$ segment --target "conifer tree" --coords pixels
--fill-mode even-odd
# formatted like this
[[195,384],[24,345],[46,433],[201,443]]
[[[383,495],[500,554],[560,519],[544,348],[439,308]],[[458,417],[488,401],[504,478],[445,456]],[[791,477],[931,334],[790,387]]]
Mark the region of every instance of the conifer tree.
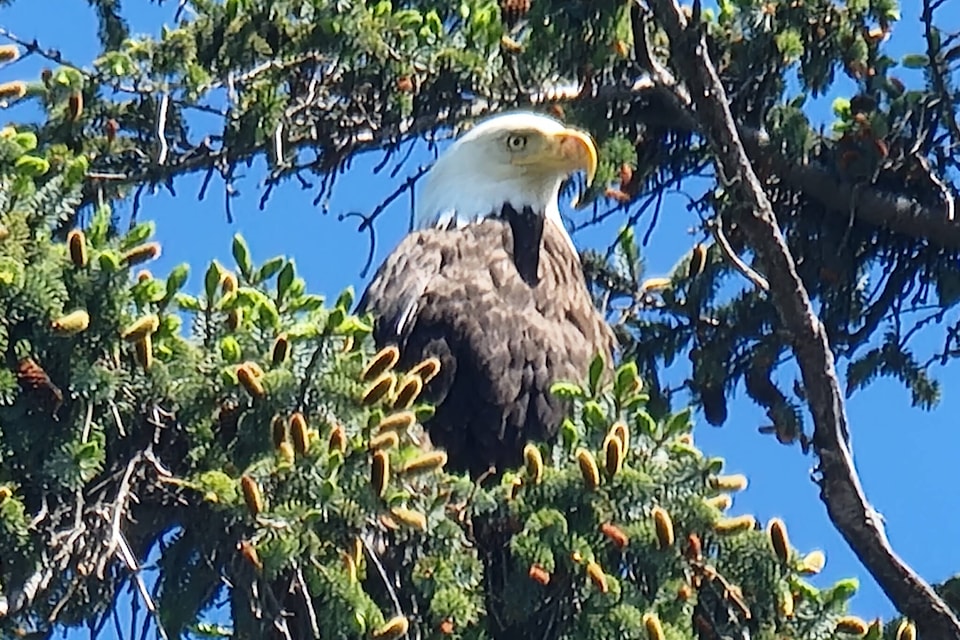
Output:
[[[881,375],[903,380],[918,407],[933,407],[940,394],[930,364],[954,358],[957,239],[954,198],[960,146],[956,101],[957,38],[937,29],[945,0],[922,0],[927,50],[896,60],[886,53],[900,16],[895,0],[720,1],[714,9],[662,0],[419,1],[197,0],[177,3],[173,22],[156,37],[132,36],[118,1],[90,0],[100,22],[101,53],[91,65],[65,59],[47,43],[27,42],[5,31],[0,62],[11,70],[23,56],[43,56],[50,64],[41,76],[0,83],[0,101],[39,105],[44,119],[0,130],[0,532],[0,634],[47,637],[60,625],[111,633],[119,594],[129,587],[149,624],[164,637],[231,635],[238,638],[796,638],[960,638],[950,582],[936,593],[898,560],[874,524],[849,460],[847,426],[834,360],[846,368],[849,394]],[[182,265],[163,275],[146,271],[161,250],[149,221],[121,230],[113,205],[189,173],[219,174],[229,190],[239,167],[263,155],[270,162],[263,198],[292,177],[325,200],[353,156],[375,148],[392,158],[407,140],[465,124],[481,113],[516,105],[535,106],[591,130],[603,146],[598,191],[584,194],[598,222],[617,216],[622,228],[608,252],[585,255],[585,268],[599,299],[624,304],[615,326],[626,351],[612,383],[601,384],[598,366],[555,388],[573,407],[557,441],[529,446],[524,465],[483,486],[444,472],[444,454],[424,448],[418,425],[431,410],[416,397],[435,363],[395,372],[390,352],[372,353],[369,318],[354,317],[352,290],[330,299],[309,290],[286,255],[258,261],[240,235],[233,240],[233,264]],[[730,504],[747,479],[723,474],[723,461],[696,448],[693,409],[716,425],[727,421],[726,402],[741,381],[748,396],[765,409],[778,441],[810,448],[819,457],[829,515],[905,616],[884,622],[862,620],[846,607],[856,581],[813,585],[823,554],[790,546],[786,522],[761,523]],[[690,206],[699,215],[696,242],[668,279],[644,274],[641,215],[656,213],[663,191],[703,173],[711,184]],[[839,73],[855,82],[856,92],[836,99],[829,133],[812,124],[805,99],[831,91]],[[662,366],[687,355],[692,406],[660,384]],[[943,353],[915,355],[910,340],[919,331],[942,331]],[[204,614],[221,597],[229,603],[229,629],[210,623]],[[795,359],[800,384],[788,392],[773,377]],[[156,544],[162,549],[154,580],[144,577],[145,557]],[[204,275],[200,293],[183,290],[190,267]],[[925,70],[911,87],[900,75],[905,67]],[[865,273],[880,277],[873,291],[860,286]]]

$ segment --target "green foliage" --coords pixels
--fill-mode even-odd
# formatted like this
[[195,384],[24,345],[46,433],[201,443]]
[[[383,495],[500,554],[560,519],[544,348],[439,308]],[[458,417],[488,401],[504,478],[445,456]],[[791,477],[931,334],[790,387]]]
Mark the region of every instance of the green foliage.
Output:
[[[71,232],[66,243],[54,238],[53,231],[72,218],[78,184],[59,174],[38,177],[18,162],[30,141],[9,130],[4,139],[25,141],[0,164],[0,222],[5,230],[0,251],[10,274],[0,289],[4,400],[0,413],[0,582],[10,594],[41,578],[41,589],[8,606],[0,628],[51,632],[51,619],[62,625],[95,624],[109,614],[129,571],[156,542],[162,545],[156,594],[157,620],[172,638],[188,632],[223,634],[202,620],[226,580],[233,635],[262,638],[280,615],[297,636],[364,638],[401,614],[426,637],[483,638],[524,637],[553,623],[552,638],[646,637],[644,614],[659,616],[667,638],[689,638],[701,603],[737,587],[718,602],[740,616],[708,618],[720,633],[750,626],[767,639],[776,627],[810,639],[828,635],[851,593],[811,589],[796,602],[803,616],[777,622],[777,594],[798,577],[796,566],[780,566],[765,534],[750,529],[721,535],[713,531],[723,515],[713,504],[721,461],[707,458],[693,445],[690,409],[657,420],[649,414],[636,363],[622,363],[610,377],[598,356],[581,382],[559,383],[554,390],[575,403],[558,442],[540,445],[542,475],[519,469],[483,486],[443,471],[441,459],[425,449],[419,420],[430,414],[430,406],[396,407],[394,392],[376,395],[362,373],[370,357],[368,320],[350,314],[355,294],[348,288],[331,304],[308,292],[292,261],[279,257],[260,263],[240,235],[233,242],[234,265],[210,264],[195,295],[184,290],[190,269],[180,264],[165,278],[131,272],[129,256],[148,248],[154,225],[145,222],[122,234],[112,226],[109,206],[97,209],[83,233]],[[670,514],[671,538],[665,543],[651,515],[657,507]],[[70,558],[71,571],[46,574],[49,553]],[[703,542],[703,556],[685,555],[683,542],[693,535]],[[272,354],[280,335],[290,344],[286,359]],[[86,310],[87,323],[64,320],[53,324],[75,310]]]

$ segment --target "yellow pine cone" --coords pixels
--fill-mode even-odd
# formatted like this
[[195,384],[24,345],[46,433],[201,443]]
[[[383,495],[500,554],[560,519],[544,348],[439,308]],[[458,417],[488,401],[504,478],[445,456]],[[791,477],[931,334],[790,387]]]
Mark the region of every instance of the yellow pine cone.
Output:
[[647,613],[642,617],[648,640],[665,640],[665,635],[660,621],[657,615],[653,613]]
[[381,377],[385,373],[390,372],[399,360],[399,350],[397,346],[392,345],[385,347],[375,354],[363,369],[360,375],[361,382],[368,382]]
[[616,421],[611,428],[611,433],[620,439],[622,446],[624,456],[626,456],[629,451],[630,439],[628,426],[622,421]]
[[862,636],[866,634],[869,629],[868,624],[862,619],[856,616],[844,616],[837,621],[835,629],[836,633],[842,633],[851,635]]
[[447,453],[443,451],[432,451],[421,455],[407,462],[402,469],[402,473],[407,474],[423,473],[432,471],[443,468],[447,462],[448,458]]
[[254,369],[247,364],[242,364],[237,369],[237,376],[240,383],[249,394],[256,398],[262,398],[267,393],[260,379],[256,374]]
[[220,281],[221,291],[223,294],[227,294],[236,291],[239,285],[236,275],[230,271],[222,271]]
[[709,481],[710,487],[718,491],[735,492],[741,491],[746,489],[748,485],[748,480],[746,476],[742,474],[732,474],[734,475],[716,476],[712,476]]
[[652,511],[659,548],[664,550],[673,546],[675,539],[672,519],[667,511],[659,506],[654,506]]
[[75,267],[80,268],[86,267],[88,263],[88,256],[86,240],[84,232],[78,229],[74,229],[69,232],[67,238],[68,247],[71,260]]
[[406,634],[409,628],[409,623],[406,617],[402,616],[396,616],[374,631],[372,636],[377,640],[397,640]]
[[271,438],[274,448],[279,448],[287,439],[287,427],[286,422],[283,417],[278,414],[274,416],[271,422]]
[[624,445],[618,436],[612,430],[604,440],[605,464],[604,468],[607,478],[612,480],[622,468],[624,453]]
[[68,97],[68,116],[69,120],[74,122],[77,121],[82,114],[84,105],[83,96],[80,91],[75,91]]
[[286,333],[281,333],[274,342],[271,353],[271,364],[276,367],[282,365],[289,356],[290,346],[289,340]]
[[245,501],[249,510],[254,517],[263,511],[263,500],[260,488],[256,480],[250,476],[245,474],[241,478],[241,486]]
[[600,483],[600,473],[593,455],[590,451],[582,448],[577,451],[576,456],[586,488],[591,491],[596,489]]
[[411,528],[423,531],[427,531],[427,522],[425,514],[414,510],[398,507],[393,507],[390,511],[394,518],[401,523]]
[[441,364],[438,358],[434,357],[430,357],[415,365],[408,373],[408,375],[417,376],[421,379],[424,385],[430,382],[440,371]]
[[121,338],[129,342],[136,342],[140,340],[145,336],[155,333],[159,329],[160,323],[160,318],[155,314],[149,314],[140,318],[121,332]]
[[538,447],[532,443],[528,443],[523,450],[526,474],[528,479],[535,485],[540,483],[543,475],[544,465],[542,455]]
[[586,569],[587,574],[591,580],[601,593],[606,594],[609,589],[606,578],[606,576],[601,566],[596,561],[592,561],[587,564]]
[[53,321],[51,327],[57,333],[63,335],[73,335],[84,331],[89,327],[90,319],[88,312],[82,309],[73,311]]
[[772,518],[768,525],[768,532],[773,548],[778,559],[782,564],[786,564],[789,559],[790,548],[789,547],[789,541],[785,523],[780,518]]
[[756,524],[756,520],[754,516],[750,515],[742,515],[737,517],[725,518],[721,518],[713,524],[713,528],[715,532],[722,534],[731,534],[753,529]]
[[337,424],[332,428],[328,444],[328,449],[332,451],[336,450],[342,453],[345,451],[347,443],[346,440],[346,433],[341,425]]
[[152,366],[153,358],[152,336],[149,333],[135,343],[135,352],[137,361],[141,366],[144,371],[149,371]]
[[393,409],[407,409],[413,405],[423,390],[423,382],[419,376],[411,375],[407,374],[402,380],[396,392],[396,396],[393,402]]
[[616,547],[621,549],[626,547],[629,543],[629,537],[620,528],[610,523],[604,523],[601,527],[601,531]]
[[792,593],[788,590],[784,590],[780,595],[778,602],[779,613],[783,618],[788,619],[793,618],[795,610],[795,601]]
[[413,425],[416,421],[416,417],[413,411],[401,411],[385,416],[378,424],[375,430],[379,433],[387,431],[404,431]]
[[295,450],[298,455],[302,456],[306,455],[309,445],[309,437],[306,419],[301,412],[295,412],[290,419],[290,433],[292,442]]
[[802,558],[798,571],[802,574],[807,575],[814,575],[819,573],[825,565],[826,558],[824,552],[820,550],[814,550]]
[[896,640],[916,640],[916,629],[914,623],[907,619],[903,619],[897,629]]
[[385,431],[371,438],[369,444],[369,448],[374,451],[385,450],[399,446],[399,437],[396,431]]
[[715,508],[721,512],[728,510],[732,505],[732,497],[728,494],[720,494],[720,495],[705,499],[706,504]]
[[642,282],[640,287],[641,291],[645,293],[651,291],[661,290],[671,286],[671,279],[667,277],[653,277],[655,278],[650,278]]
[[25,82],[21,81],[13,81],[11,82],[0,83],[0,99],[19,99],[25,96],[27,91],[27,86]]
[[373,455],[371,469],[371,485],[375,494],[382,498],[385,494],[389,481],[390,474],[389,461],[389,456],[384,450],[378,450]]
[[20,55],[20,51],[18,46],[13,44],[8,44],[6,45],[0,45],[0,63],[12,62],[18,59]]
[[149,242],[132,248],[123,254],[122,259],[127,265],[132,266],[155,259],[161,255],[161,245],[157,242]]
[[361,397],[361,403],[368,406],[376,403],[392,394],[396,383],[396,376],[391,372],[385,372],[375,379],[364,391]]

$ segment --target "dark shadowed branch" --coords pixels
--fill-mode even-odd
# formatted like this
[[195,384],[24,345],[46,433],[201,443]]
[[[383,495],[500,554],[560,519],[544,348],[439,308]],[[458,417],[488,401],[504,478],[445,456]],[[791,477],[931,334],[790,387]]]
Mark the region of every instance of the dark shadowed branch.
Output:
[[934,590],[897,556],[887,539],[880,516],[868,502],[853,466],[844,401],[827,335],[812,306],[764,190],[754,170],[731,113],[725,91],[710,58],[699,22],[699,4],[695,5],[692,20],[687,20],[675,0],[650,0],[655,16],[670,37],[671,61],[684,80],[703,132],[715,151],[719,171],[750,211],[739,220],[770,284],[769,292],[799,363],[815,428],[813,442],[819,461],[821,495],[832,521],[899,610],[917,623],[922,633],[941,639],[960,639],[960,622]]

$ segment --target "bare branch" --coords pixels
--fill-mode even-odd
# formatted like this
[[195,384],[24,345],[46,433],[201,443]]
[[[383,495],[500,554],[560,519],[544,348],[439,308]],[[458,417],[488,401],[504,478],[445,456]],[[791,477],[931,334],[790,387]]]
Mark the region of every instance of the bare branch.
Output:
[[759,289],[766,292],[769,291],[769,284],[766,279],[754,270],[739,257],[729,243],[722,229],[722,225],[720,220],[713,220],[708,224],[711,232],[724,254],[734,266],[740,272]]

